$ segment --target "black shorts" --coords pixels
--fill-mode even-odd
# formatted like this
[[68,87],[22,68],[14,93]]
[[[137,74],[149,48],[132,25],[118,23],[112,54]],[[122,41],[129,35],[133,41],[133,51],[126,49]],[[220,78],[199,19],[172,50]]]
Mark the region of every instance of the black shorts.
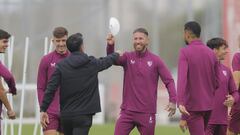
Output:
[[61,122],[63,129],[63,131],[64,135],[88,135],[90,129],[92,125],[92,121],[93,115],[81,115],[77,116],[64,118],[61,118]]

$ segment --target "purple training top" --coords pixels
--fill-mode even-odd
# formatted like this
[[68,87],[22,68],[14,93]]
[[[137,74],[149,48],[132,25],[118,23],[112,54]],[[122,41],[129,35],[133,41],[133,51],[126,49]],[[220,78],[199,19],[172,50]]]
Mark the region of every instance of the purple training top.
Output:
[[[122,66],[124,70],[123,94],[121,109],[130,111],[148,113],[156,113],[157,90],[159,77],[160,76],[168,91],[170,97],[169,101],[176,104],[176,93],[174,81],[169,71],[166,66],[160,58],[147,50],[146,52],[140,54],[140,53],[134,51],[130,52],[126,52],[121,56],[116,64]],[[107,45],[107,54],[110,54],[114,52],[114,45]]]
[[238,101],[239,95],[231,72],[229,68],[228,68],[222,64],[220,66],[220,70],[219,74],[220,80],[219,88],[216,90],[214,98],[214,104],[210,119],[208,124],[223,124],[227,125],[228,123],[227,116],[229,115],[227,114],[228,108],[224,105],[223,104],[226,99],[226,97],[229,93],[230,94],[234,97],[236,103]]
[[[43,57],[39,65],[38,73],[37,84],[38,98],[40,106],[42,102],[44,94],[47,84],[47,83],[50,79],[52,74],[55,70],[55,67],[57,63],[63,59],[68,56],[68,51],[67,53],[62,55],[58,53],[55,51],[52,52],[44,56]],[[59,88],[55,94],[54,98],[47,111],[49,113],[55,114],[59,114],[60,109],[59,100]]]
[[[233,71],[240,71],[240,52],[236,53],[235,54],[232,61],[232,65]],[[238,102],[232,107],[235,109],[236,109],[240,110],[240,100],[238,100]],[[240,87],[238,87],[238,91],[240,95]]]
[[[8,86],[9,90],[9,92],[13,94],[14,95],[18,94],[17,93],[16,85],[15,80],[13,76],[10,72],[1,62],[0,60],[0,77],[2,77],[4,79]],[[0,115],[2,111],[2,103],[0,100]]]
[[16,87],[15,80],[13,76],[7,68],[0,62],[0,77],[4,77],[3,78],[7,84],[9,88],[9,92],[13,94],[14,95],[16,95],[16,91],[17,93]]
[[178,64],[178,80],[177,85],[178,103],[185,106],[188,111],[207,111],[212,110],[213,104],[213,99],[215,90],[218,88],[218,80],[219,63],[213,51],[205,45],[199,40],[194,40],[188,45],[180,50],[180,52]]

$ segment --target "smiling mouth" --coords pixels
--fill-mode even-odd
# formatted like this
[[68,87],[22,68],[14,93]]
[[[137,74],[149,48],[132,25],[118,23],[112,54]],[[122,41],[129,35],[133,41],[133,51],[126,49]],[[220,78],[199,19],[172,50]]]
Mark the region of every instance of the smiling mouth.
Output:
[[136,46],[141,46],[139,47],[143,46],[141,44],[137,44]]

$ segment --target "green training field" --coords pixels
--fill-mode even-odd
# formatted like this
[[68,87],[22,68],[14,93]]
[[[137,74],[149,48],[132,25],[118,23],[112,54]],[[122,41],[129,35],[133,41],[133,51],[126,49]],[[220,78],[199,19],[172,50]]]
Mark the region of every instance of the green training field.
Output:
[[[95,125],[91,128],[90,135],[113,135],[114,131],[114,124],[107,124],[105,125]],[[155,135],[187,135],[187,133],[184,134],[177,126],[157,126],[155,131]],[[139,135],[139,134],[136,128],[131,132],[131,134],[129,135]]]
[[[90,135],[113,135],[114,129],[114,124],[107,124],[103,125],[93,125],[93,126],[90,130]],[[187,135],[187,133],[182,133],[180,129],[176,126],[157,126],[155,131],[155,135]],[[23,130],[22,135],[31,135],[33,134],[33,130],[34,126],[32,125],[23,125]],[[135,128],[131,134],[129,135],[139,135],[139,134]],[[14,126],[15,134],[16,135],[17,135],[17,129],[18,129],[17,125]],[[8,132],[8,135],[10,135],[10,132]],[[40,135],[39,133],[38,135]]]

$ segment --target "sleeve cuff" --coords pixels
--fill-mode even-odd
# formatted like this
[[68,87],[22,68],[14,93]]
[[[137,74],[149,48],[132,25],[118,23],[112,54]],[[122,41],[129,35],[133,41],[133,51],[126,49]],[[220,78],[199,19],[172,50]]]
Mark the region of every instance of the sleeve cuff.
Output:
[[177,102],[175,98],[171,98],[170,97],[169,102],[176,104]]

